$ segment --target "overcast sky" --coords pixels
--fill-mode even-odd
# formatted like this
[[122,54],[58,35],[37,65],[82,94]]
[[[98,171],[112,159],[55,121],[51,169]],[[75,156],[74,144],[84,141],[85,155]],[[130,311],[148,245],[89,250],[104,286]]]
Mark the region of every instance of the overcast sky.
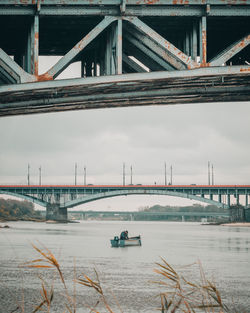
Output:
[[[168,181],[170,177],[170,166],[173,165],[173,184],[207,184],[207,164],[209,160],[214,167],[215,184],[250,184],[250,103],[246,102],[239,103],[186,104],[171,106],[137,107],[78,111],[0,118],[1,141],[0,158],[0,184],[27,184],[27,165],[30,164],[31,184],[38,184],[39,165],[42,167],[42,184],[74,184],[74,173],[75,161],[78,166],[78,184],[83,184],[83,167],[87,166],[87,184],[122,184],[122,163],[126,163],[126,182],[130,184],[130,166],[133,165],[133,184],[164,184],[164,161],[167,165]],[[139,207],[154,204],[191,204],[190,200],[177,200],[169,197],[141,196],[130,196],[97,201],[81,207],[86,209],[93,208],[103,210],[111,208],[118,209],[135,209]],[[45,68],[39,68],[42,73]],[[48,61],[45,66],[49,67]]]

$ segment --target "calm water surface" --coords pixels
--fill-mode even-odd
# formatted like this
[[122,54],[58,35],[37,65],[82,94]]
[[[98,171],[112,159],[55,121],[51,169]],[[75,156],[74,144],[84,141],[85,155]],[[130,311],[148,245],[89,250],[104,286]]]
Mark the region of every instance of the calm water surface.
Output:
[[[59,260],[69,291],[73,292],[74,271],[76,276],[84,273],[94,278],[93,268],[97,269],[107,297],[115,312],[120,312],[114,298],[118,301],[124,313],[151,312],[157,312],[160,302],[157,296],[160,290],[158,286],[151,282],[161,278],[152,271],[156,267],[155,262],[159,262],[161,256],[177,269],[200,259],[207,277],[215,281],[225,299],[230,303],[232,299],[243,312],[250,312],[250,228],[221,226],[203,226],[197,223],[157,222],[144,222],[84,221],[76,224],[52,224],[25,222],[9,222],[11,229],[0,229],[0,312],[6,313],[11,312],[21,303],[25,312],[31,312],[41,299],[40,292],[41,283],[40,274],[49,286],[52,282],[56,293],[54,306],[50,312],[64,312],[65,293],[58,279],[54,279],[52,270],[36,270],[19,267],[25,262],[39,257],[31,246],[32,242],[40,247],[44,245],[52,251]],[[111,248],[109,240],[124,229],[128,230],[130,236],[140,234],[142,238],[142,247]],[[94,292],[88,288],[79,286],[76,290],[78,312],[89,312],[88,306],[93,306],[97,298]],[[182,273],[192,279],[199,279],[199,271],[197,267],[181,268]],[[105,312],[102,306],[97,306],[98,311]]]

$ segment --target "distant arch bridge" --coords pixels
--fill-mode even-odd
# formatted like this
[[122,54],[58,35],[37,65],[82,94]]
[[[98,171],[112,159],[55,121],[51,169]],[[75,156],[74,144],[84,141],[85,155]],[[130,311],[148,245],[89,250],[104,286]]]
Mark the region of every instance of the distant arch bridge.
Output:
[[185,198],[215,205],[218,207],[229,208],[231,203],[232,196],[238,204],[243,200],[245,207],[248,207],[248,203],[250,192],[250,185],[195,185],[190,185],[80,185],[4,185],[0,186],[0,194],[6,194],[24,199],[46,207],[48,219],[67,219],[67,209],[89,202],[111,197],[131,195],[162,195]]

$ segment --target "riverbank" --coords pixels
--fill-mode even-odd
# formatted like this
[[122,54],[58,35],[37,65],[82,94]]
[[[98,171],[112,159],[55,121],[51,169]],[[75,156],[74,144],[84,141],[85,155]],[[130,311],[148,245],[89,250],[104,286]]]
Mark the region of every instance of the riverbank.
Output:
[[26,217],[16,218],[18,217],[11,217],[5,218],[7,217],[1,217],[0,219],[0,223],[12,222],[19,221],[26,221],[39,222],[43,222],[47,221],[43,218],[31,217],[24,216]]
[[234,223],[227,223],[221,224],[221,226],[225,226],[236,227],[250,227],[250,222],[238,222]]
[[219,222],[215,223],[211,222],[212,223],[207,222],[209,223],[203,223],[200,225],[207,226],[205,225],[210,226],[222,226],[239,227],[250,227],[250,222]]

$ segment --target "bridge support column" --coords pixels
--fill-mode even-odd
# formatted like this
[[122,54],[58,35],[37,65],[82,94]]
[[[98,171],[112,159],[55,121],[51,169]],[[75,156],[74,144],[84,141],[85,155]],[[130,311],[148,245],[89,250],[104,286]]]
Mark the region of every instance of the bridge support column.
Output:
[[39,15],[35,15],[31,23],[30,28],[28,32],[26,45],[25,54],[24,64],[25,66],[25,70],[29,73],[33,74],[38,75],[38,65],[39,45],[39,19]]
[[191,43],[192,41],[191,48],[191,55],[194,61],[196,61],[198,52],[198,45],[197,28],[197,23],[195,20],[193,23],[192,34],[192,35],[191,39],[192,37]]
[[67,222],[67,208],[60,208],[60,205],[56,203],[48,203],[46,207],[46,220],[51,220],[61,222]]
[[229,208],[230,206],[230,194],[227,194],[227,202]]
[[240,202],[239,199],[239,194],[237,192],[236,197],[236,202],[238,206]]
[[199,32],[200,36],[200,46],[199,50],[200,54],[200,63],[202,64],[206,64],[207,60],[207,20],[206,16],[202,16],[200,20],[200,27]]
[[122,74],[122,20],[120,19],[113,24],[112,24],[110,32],[107,32],[106,48],[105,55],[105,74],[107,75]]

